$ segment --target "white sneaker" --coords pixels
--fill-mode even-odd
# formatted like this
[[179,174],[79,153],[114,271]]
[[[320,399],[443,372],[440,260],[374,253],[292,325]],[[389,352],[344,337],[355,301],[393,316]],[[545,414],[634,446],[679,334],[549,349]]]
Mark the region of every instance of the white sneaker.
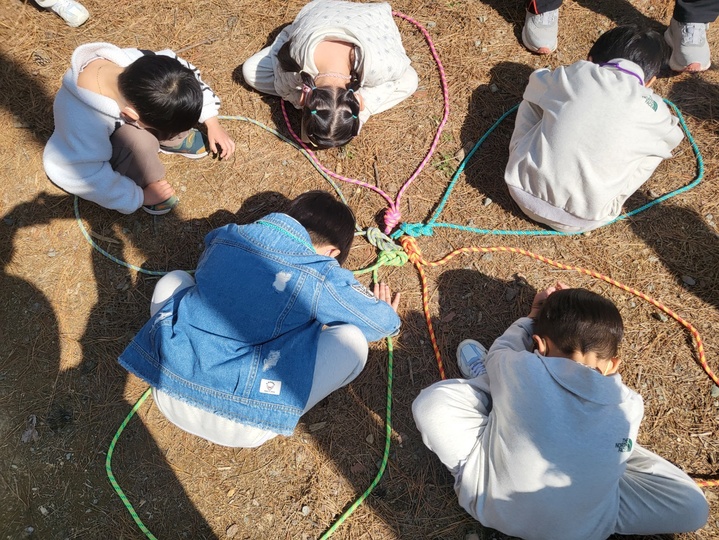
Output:
[[664,35],[666,41],[673,50],[668,64],[673,71],[681,72],[685,71],[692,72],[704,71],[709,68],[711,63],[709,46],[706,37],[707,23],[681,23],[672,18],[669,26]]
[[549,54],[553,52],[557,49],[558,35],[558,9],[539,14],[533,14],[528,11],[526,13],[524,26],[522,30],[522,40],[525,47],[532,52],[539,54]]
[[88,10],[80,3],[74,0],[59,0],[49,8],[66,21],[66,23],[71,27],[78,27],[87,21],[89,14]]
[[457,358],[458,366],[463,377],[467,379],[475,378],[487,372],[484,363],[484,359],[487,353],[487,349],[483,345],[476,341],[471,339],[466,339],[460,343],[457,349]]

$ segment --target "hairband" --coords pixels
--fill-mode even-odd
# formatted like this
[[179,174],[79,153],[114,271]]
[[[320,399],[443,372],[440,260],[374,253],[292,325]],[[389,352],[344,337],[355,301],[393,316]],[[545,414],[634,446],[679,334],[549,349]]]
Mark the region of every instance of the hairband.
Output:
[[313,110],[312,109],[311,114],[315,115],[317,114],[317,110],[315,110],[317,109]]
[[347,91],[354,93],[354,89],[351,88]]
[[353,119],[357,119],[358,117],[357,115],[353,114],[352,117]]

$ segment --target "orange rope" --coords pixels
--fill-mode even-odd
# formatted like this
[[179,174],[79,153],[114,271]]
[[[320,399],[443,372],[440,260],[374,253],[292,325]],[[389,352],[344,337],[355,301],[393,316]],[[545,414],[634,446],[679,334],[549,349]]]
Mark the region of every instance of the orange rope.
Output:
[[[465,253],[480,253],[503,252],[514,253],[523,255],[563,270],[575,271],[606,282],[646,301],[671,317],[688,330],[693,339],[697,354],[696,360],[703,370],[715,384],[719,385],[719,380],[707,364],[702,339],[697,329],[689,322],[660,302],[637,290],[598,272],[573,265],[567,265],[523,249],[507,247],[463,247],[453,251],[438,261],[425,261],[414,237],[403,236],[400,241],[411,262],[415,265],[419,273],[422,287],[422,297],[423,309],[441,379],[446,379],[443,363],[430,316],[428,288],[423,266],[434,267],[444,265],[458,255]],[[700,486],[719,486],[719,480],[704,480],[695,482]]]

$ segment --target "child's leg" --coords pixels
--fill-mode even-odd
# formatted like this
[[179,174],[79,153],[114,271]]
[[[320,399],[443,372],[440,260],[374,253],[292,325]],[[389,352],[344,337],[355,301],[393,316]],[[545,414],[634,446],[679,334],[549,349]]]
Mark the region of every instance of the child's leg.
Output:
[[343,324],[326,328],[321,332],[319,338],[312,386],[308,400],[303,412],[305,413],[320,401],[336,390],[348,384],[360,374],[366,363],[368,354],[368,343],[362,332],[355,326],[348,324]]
[[265,94],[278,95],[274,85],[273,49],[277,49],[276,45],[266,47],[245,61],[242,67],[243,78],[246,83],[257,90]]
[[141,188],[160,180],[165,177],[165,169],[158,156],[159,143],[156,137],[148,131],[130,124],[124,124],[113,133],[110,138],[112,146],[112,155],[110,162],[113,169],[121,174],[130,178]]
[[172,296],[178,292],[194,285],[195,281],[191,275],[183,271],[177,270],[170,272],[161,278],[156,284],[151,301],[150,314],[152,317],[163,307]]
[[471,452],[481,439],[488,420],[492,405],[488,378],[486,374],[473,379],[453,379],[441,381],[421,391],[411,407],[416,425],[421,434],[424,444],[435,453],[452,474],[457,474]]
[[709,511],[708,504],[701,490],[691,478],[678,468],[662,458],[636,444],[628,461],[626,470],[620,482],[619,496],[620,494],[619,511],[615,532],[624,535],[642,535],[676,533],[695,531],[706,524]]

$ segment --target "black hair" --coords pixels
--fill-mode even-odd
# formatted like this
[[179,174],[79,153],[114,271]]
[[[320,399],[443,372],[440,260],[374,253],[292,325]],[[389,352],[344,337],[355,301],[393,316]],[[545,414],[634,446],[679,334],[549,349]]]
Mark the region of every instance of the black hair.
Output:
[[302,130],[313,145],[320,149],[341,146],[348,143],[358,133],[360,126],[359,114],[360,110],[359,100],[355,93],[359,90],[362,77],[361,69],[357,69],[353,66],[350,72],[350,80],[345,88],[337,87],[317,87],[312,76],[301,70],[299,63],[290,56],[290,39],[279,49],[277,56],[278,62],[283,70],[288,72],[299,73],[303,84],[310,89],[306,95],[302,111]]
[[138,113],[140,121],[148,126],[168,135],[177,134],[190,129],[199,121],[203,105],[202,89],[199,81],[192,70],[182,65],[177,59],[162,55],[151,54],[140,57],[125,68],[118,77],[118,84],[121,94]]
[[619,58],[628,60],[640,66],[644,72],[645,82],[656,76],[668,58],[668,49],[661,34],[653,30],[643,30],[634,25],[626,25],[611,29],[600,36],[589,51],[589,56],[593,63],[600,64]]
[[560,351],[568,355],[578,352],[585,354],[592,351],[601,359],[610,359],[616,357],[624,331],[622,318],[616,306],[610,300],[585,289],[576,288],[558,290],[549,296],[541,309],[534,326],[534,333],[541,337],[550,339]]
[[303,193],[291,201],[285,213],[298,221],[308,232],[314,246],[329,244],[339,249],[340,253],[336,258],[341,266],[347,258],[354,238],[355,217],[351,209],[328,192],[321,190],[314,190]]

